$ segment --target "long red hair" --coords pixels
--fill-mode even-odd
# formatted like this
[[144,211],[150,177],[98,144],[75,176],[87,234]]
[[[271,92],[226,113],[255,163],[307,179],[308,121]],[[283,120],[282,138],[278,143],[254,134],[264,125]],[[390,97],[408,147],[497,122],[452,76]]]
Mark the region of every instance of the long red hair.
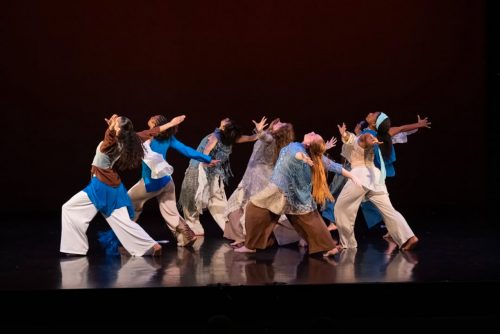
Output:
[[322,206],[325,204],[326,200],[334,201],[334,199],[328,187],[326,173],[322,158],[323,155],[326,150],[326,145],[323,139],[319,139],[321,140],[316,140],[311,143],[308,148],[308,152],[313,163],[312,170],[312,194],[315,201]]

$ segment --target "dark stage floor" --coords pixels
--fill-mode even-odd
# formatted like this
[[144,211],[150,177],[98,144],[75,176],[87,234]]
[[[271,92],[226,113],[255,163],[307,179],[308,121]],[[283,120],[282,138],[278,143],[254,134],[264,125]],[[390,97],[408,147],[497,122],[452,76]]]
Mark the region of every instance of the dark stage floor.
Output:
[[[271,249],[253,254],[237,254],[228,246],[229,242],[218,237],[216,231],[206,228],[207,236],[198,240],[192,249],[176,247],[173,243],[165,244],[162,257],[156,258],[147,257],[105,256],[95,240],[97,230],[107,227],[99,218],[88,231],[92,249],[86,257],[64,257],[58,253],[60,228],[58,219],[25,218],[24,220],[8,219],[3,222],[0,283],[2,295],[12,299],[12,305],[27,301],[31,304],[41,303],[48,298],[59,300],[61,305],[68,303],[75,307],[74,300],[98,303],[110,300],[122,300],[127,303],[130,298],[142,298],[146,301],[164,297],[170,302],[191,300],[199,307],[206,302],[210,311],[197,320],[206,321],[209,314],[231,314],[244,303],[257,300],[265,303],[264,310],[274,304],[281,309],[297,310],[314,306],[321,313],[321,308],[339,306],[335,315],[370,317],[378,306],[382,307],[376,314],[385,313],[384,303],[392,300],[391,314],[403,319],[406,310],[412,310],[408,316],[416,317],[412,298],[428,304],[419,316],[453,317],[464,316],[473,322],[482,317],[489,319],[498,314],[498,310],[483,306],[465,307],[470,299],[492,298],[497,295],[500,278],[500,238],[497,229],[487,224],[462,224],[436,219],[412,221],[412,226],[422,242],[415,251],[407,252],[398,251],[382,238],[383,230],[379,228],[371,231],[358,230],[359,249],[347,250],[329,259],[307,255],[306,250],[295,245]],[[164,226],[156,219],[148,219],[142,225],[156,239],[167,239],[171,237]],[[361,294],[365,297],[361,300],[353,301],[351,296]],[[279,320],[266,315],[270,324]],[[188,317],[184,312],[178,311],[177,317]],[[356,307],[355,313],[344,307]]]

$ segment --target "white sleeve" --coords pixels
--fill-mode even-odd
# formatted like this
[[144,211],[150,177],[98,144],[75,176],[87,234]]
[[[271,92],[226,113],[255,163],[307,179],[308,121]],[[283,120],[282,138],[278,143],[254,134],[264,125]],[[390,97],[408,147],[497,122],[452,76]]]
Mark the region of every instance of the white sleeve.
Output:
[[173,171],[173,167],[166,162],[162,155],[158,153],[153,151],[150,146],[150,140],[143,142],[144,150],[144,156],[143,160],[146,165],[151,169],[151,177],[154,179],[158,179],[163,177],[172,175]]
[[418,129],[416,129],[409,131],[405,132],[401,132],[391,137],[393,145],[394,144],[403,143],[407,143],[407,137],[412,134],[418,131]]

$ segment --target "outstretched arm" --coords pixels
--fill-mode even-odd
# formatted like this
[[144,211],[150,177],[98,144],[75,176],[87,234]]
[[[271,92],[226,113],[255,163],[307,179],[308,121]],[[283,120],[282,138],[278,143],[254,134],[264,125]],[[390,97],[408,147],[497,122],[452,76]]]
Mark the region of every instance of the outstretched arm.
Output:
[[322,157],[322,161],[324,165],[326,170],[330,172],[333,172],[337,174],[341,174],[341,170],[343,169],[341,164],[337,163],[323,155]]
[[252,142],[257,140],[257,134],[253,134],[255,135],[243,135],[236,139],[235,143],[241,143]]
[[342,175],[347,178],[351,179],[352,182],[356,185],[360,187],[362,187],[362,184],[360,180],[353,174],[349,171],[343,168],[342,169]]
[[337,174],[340,174],[347,178],[351,179],[353,183],[354,183],[358,186],[361,186],[361,183],[358,178],[349,171],[342,167],[342,165],[338,164],[324,156],[323,155],[322,160],[326,169]]
[[383,142],[378,141],[378,139],[370,133],[366,133],[361,135],[360,135],[358,139],[358,144],[361,148],[365,149],[369,148],[368,149],[372,148],[375,144],[382,144]]
[[160,132],[162,132],[181,123],[185,120],[186,116],[187,115],[182,115],[175,117],[169,122],[160,126]]
[[252,135],[243,135],[238,138],[235,142],[235,143],[239,143],[252,142],[257,140],[258,138],[259,133],[261,133],[268,124],[266,123],[267,119],[266,117],[262,117],[261,121],[258,124],[256,121],[252,120],[255,126],[255,131],[256,133]]
[[174,136],[172,136],[171,139],[171,147],[176,150],[180,153],[188,158],[197,160],[201,162],[208,163],[212,162],[211,161],[211,157],[190,147],[186,145],[180,141]]
[[160,126],[154,127],[154,128],[137,132],[137,134],[141,140],[143,142],[160,133],[183,122],[186,117],[185,115],[181,115],[181,116],[174,117],[171,121],[167,123]]
[[429,122],[427,117],[423,118],[422,120],[418,114],[417,117],[417,122],[415,123],[405,125],[397,127],[391,127],[389,131],[389,136],[393,136],[401,132],[406,132],[414,130],[420,128],[425,127],[430,128],[431,122]]
[[328,150],[336,146],[337,140],[333,135],[332,138],[325,143],[326,149],[327,150]]

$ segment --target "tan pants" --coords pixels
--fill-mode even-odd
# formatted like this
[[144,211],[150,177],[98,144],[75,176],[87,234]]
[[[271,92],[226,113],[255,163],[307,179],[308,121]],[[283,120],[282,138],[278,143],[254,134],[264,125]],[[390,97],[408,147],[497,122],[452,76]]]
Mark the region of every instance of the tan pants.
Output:
[[340,243],[343,248],[357,248],[357,242],[354,235],[354,229],[355,219],[361,202],[365,197],[375,205],[380,210],[385,224],[389,233],[400,248],[407,240],[411,238],[414,234],[403,216],[397,211],[393,207],[387,193],[377,193],[355,185],[349,179],[337,199],[334,213],[340,239]]
[[[85,255],[89,247],[86,232],[88,228],[90,221],[94,218],[98,211],[88,196],[84,191],[80,191],[69,200],[62,206],[62,225],[60,251],[64,253]],[[106,220],[126,250],[133,256],[141,256],[153,253],[153,247],[156,243],[138,224],[131,220],[126,207],[122,207],[113,211],[111,215]]]
[[[218,176],[213,178],[212,183],[212,192],[208,200],[207,208],[215,221],[224,232],[226,223],[225,211],[227,204],[227,200],[225,192],[223,183]],[[193,230],[196,235],[204,235],[204,230],[199,218],[200,214],[197,212],[190,212],[184,208],[183,209],[184,218],[189,227]]]
[[133,204],[135,212],[134,222],[135,220],[137,222],[143,210],[144,204],[149,200],[156,197],[159,205],[160,212],[165,221],[167,226],[177,239],[178,245],[182,246],[189,242],[184,235],[176,232],[176,229],[179,224],[184,221],[177,208],[176,203],[175,185],[173,179],[160,190],[153,192],[147,192],[144,181],[141,177],[141,180],[134,185],[128,192]]
[[[271,237],[275,226],[278,221],[280,216],[273,213],[267,209],[261,208],[256,206],[249,200],[246,209],[246,214],[245,221],[246,231],[245,246],[250,249],[264,249],[275,243]],[[336,245],[318,211],[314,211],[303,215],[294,215],[288,214],[286,215],[291,224],[301,237],[305,239],[308,243],[308,248],[309,254],[320,252],[325,252],[333,249]]]

